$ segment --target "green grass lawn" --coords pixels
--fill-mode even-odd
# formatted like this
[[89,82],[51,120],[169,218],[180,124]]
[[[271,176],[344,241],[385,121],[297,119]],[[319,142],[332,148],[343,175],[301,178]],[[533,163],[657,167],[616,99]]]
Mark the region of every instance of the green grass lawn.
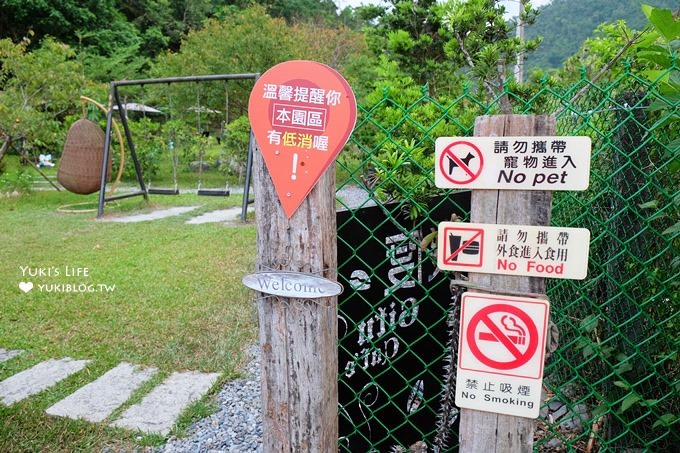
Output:
[[[160,443],[161,439],[94,424],[45,416],[45,409],[84,384],[91,381],[122,361],[157,367],[162,373],[157,380],[173,371],[188,370],[217,371],[223,373],[220,384],[237,376],[244,360],[242,348],[256,340],[256,313],[249,294],[240,281],[243,275],[253,270],[255,257],[255,226],[250,224],[227,227],[221,224],[185,225],[184,221],[191,216],[212,210],[241,205],[241,196],[220,198],[185,195],[173,197],[152,196],[148,204],[140,198],[128,199],[106,209],[107,216],[144,212],[155,207],[201,205],[192,213],[151,222],[123,224],[95,221],[95,213],[71,214],[57,212],[58,206],[85,201],[96,202],[96,195],[79,196],[64,192],[37,190],[19,197],[0,199],[0,348],[26,350],[22,356],[0,365],[0,380],[46,359],[68,357],[93,360],[87,368],[49,390],[9,407],[0,405],[0,451],[92,451],[107,446],[134,450],[135,445]],[[87,293],[46,291],[52,285],[108,285],[110,291]],[[176,433],[197,417],[210,411],[210,400],[193,406]],[[32,282],[35,289],[25,294],[19,288],[19,282]],[[87,275],[73,276],[76,268],[87,269]]]

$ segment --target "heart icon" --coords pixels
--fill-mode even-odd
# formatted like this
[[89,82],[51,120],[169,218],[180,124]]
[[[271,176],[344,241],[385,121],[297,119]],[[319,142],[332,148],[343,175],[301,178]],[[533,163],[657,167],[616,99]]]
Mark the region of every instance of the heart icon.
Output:
[[255,83],[249,99],[249,120],[259,147],[285,213],[290,218],[340,152],[352,133],[356,120],[356,100],[349,84],[337,71],[323,64],[311,61],[298,60],[281,63],[266,71]]
[[32,282],[20,282],[19,284],[19,288],[25,293],[27,293],[32,290],[34,286]]

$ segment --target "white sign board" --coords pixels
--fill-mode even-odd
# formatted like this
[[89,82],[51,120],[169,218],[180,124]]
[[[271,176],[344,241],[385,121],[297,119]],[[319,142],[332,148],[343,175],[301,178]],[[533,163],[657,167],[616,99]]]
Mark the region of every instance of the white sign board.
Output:
[[584,190],[588,187],[590,171],[591,141],[587,136],[557,136],[553,137],[539,136],[521,136],[519,137],[441,137],[436,140],[435,173],[435,185],[440,188],[488,189],[529,190]]
[[298,272],[272,271],[270,272],[259,272],[247,275],[242,278],[242,283],[249,288],[264,293],[287,298],[319,298],[335,296],[343,293],[343,287],[340,283],[317,276]]
[[530,418],[538,417],[540,408],[545,346],[549,315],[549,304],[547,300],[475,293],[468,292],[463,294],[461,304],[460,330],[456,384],[456,405],[460,407]]
[[539,226],[482,224],[456,222],[441,222],[438,228],[438,246],[437,255],[438,267],[443,270],[568,279],[582,280],[587,276],[590,233],[588,229]]

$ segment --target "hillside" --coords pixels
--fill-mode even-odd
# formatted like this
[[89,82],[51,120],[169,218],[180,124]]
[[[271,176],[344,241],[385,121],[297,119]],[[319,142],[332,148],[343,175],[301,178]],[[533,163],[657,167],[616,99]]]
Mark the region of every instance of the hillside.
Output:
[[527,29],[527,37],[543,36],[544,40],[537,50],[528,56],[526,68],[541,67],[545,69],[558,67],[565,59],[575,53],[586,38],[590,36],[598,25],[604,22],[613,22],[622,18],[632,29],[642,29],[646,23],[646,19],[640,8],[641,3],[646,3],[657,7],[678,8],[678,0],[573,0],[553,0],[551,4],[540,8],[540,13],[535,24]]

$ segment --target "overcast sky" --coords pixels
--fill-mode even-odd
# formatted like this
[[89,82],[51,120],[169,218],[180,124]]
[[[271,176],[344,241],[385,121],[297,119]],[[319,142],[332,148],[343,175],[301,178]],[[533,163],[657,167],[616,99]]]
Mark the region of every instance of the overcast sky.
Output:
[[[336,5],[341,9],[346,6],[351,6],[355,7],[359,6],[363,4],[379,4],[381,0],[335,0]],[[519,6],[519,0],[503,0],[501,3],[505,4],[507,11],[513,16],[517,15]],[[532,6],[537,7],[542,6],[551,2],[553,0],[532,0]]]

